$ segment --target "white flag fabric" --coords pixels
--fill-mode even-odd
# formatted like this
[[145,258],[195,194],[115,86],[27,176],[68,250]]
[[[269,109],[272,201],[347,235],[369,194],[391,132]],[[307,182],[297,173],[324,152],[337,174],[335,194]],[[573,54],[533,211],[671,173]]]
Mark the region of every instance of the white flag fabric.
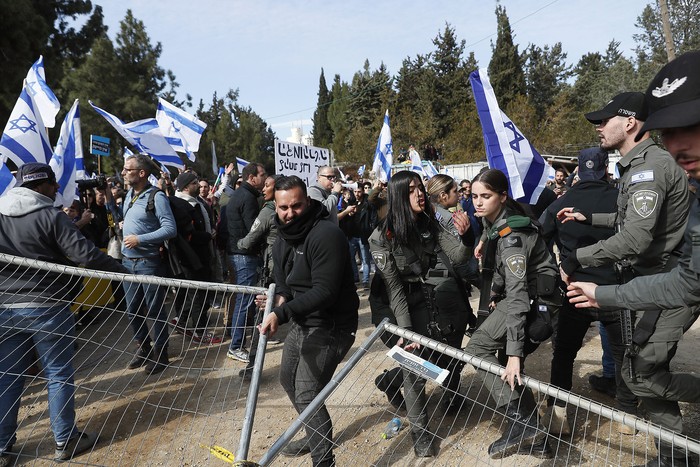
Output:
[[241,158],[236,157],[237,169],[239,175],[241,174],[244,167],[249,164],[249,162]]
[[554,169],[544,161],[542,157],[512,121],[500,109],[494,92],[485,69],[480,69],[469,74],[479,117],[481,122],[489,167],[500,170],[508,177],[510,194],[514,199],[530,204],[535,204],[544,188],[549,175],[554,173]]
[[54,206],[70,206],[77,197],[77,185],[76,180],[85,178],[79,107],[79,102],[76,98],[61,127],[59,138],[49,164],[56,175],[56,180],[59,186]]
[[53,92],[47,84],[45,78],[45,73],[43,59],[41,55],[38,60],[34,63],[28,72],[25,80],[28,93],[31,95],[36,105],[37,111],[40,114],[45,126],[52,129],[55,125],[55,118],[60,109],[60,104]]
[[151,118],[129,123],[125,123],[117,117],[98,107],[90,101],[90,105],[112,125],[118,133],[141,152],[149,155],[159,162],[165,165],[174,167],[184,169],[185,165],[177,154],[161,133],[156,119]]
[[432,162],[428,160],[426,163],[425,167],[423,168],[425,175],[429,178],[431,178],[436,175],[439,174],[438,170],[436,169]]
[[218,176],[219,171],[218,170],[218,164],[215,147],[215,143],[216,142],[212,141],[212,170],[215,176]]
[[375,152],[375,156],[372,169],[379,180],[386,183],[391,178],[391,166],[393,163],[393,147],[389,121],[389,115],[388,110],[386,112]]
[[163,135],[175,150],[187,153],[188,157],[191,161],[195,160],[194,152],[198,151],[201,136],[208,125],[190,114],[159,97],[158,107],[156,114],[156,119]]
[[409,153],[411,160],[411,170],[421,175],[421,177],[427,176],[425,171],[423,167],[422,161],[420,157],[418,152],[411,146]]
[[33,162],[48,163],[52,153],[46,128],[33,100],[25,85],[6,125],[0,141],[0,161],[5,162],[10,158],[18,167],[26,163]]
[[362,177],[364,174],[366,166],[364,164],[358,168],[357,173],[359,177]]

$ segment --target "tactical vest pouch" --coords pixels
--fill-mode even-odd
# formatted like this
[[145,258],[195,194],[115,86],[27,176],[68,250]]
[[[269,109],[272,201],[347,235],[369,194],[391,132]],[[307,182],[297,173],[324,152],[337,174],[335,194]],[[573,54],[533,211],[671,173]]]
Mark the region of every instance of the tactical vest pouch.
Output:
[[539,299],[534,299],[527,317],[526,328],[526,333],[527,337],[532,343],[537,344],[544,342],[552,336],[559,309],[559,306],[546,303]]

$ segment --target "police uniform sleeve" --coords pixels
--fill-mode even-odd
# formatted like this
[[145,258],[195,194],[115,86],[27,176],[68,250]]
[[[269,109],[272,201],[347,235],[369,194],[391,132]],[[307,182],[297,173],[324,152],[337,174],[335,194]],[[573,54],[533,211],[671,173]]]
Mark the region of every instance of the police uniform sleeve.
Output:
[[275,213],[273,209],[272,213],[269,209],[263,208],[258,215],[252,225],[247,235],[238,241],[237,246],[239,249],[246,250],[254,250],[263,242],[265,237],[270,231],[271,226]]
[[454,265],[465,264],[471,257],[472,253],[472,249],[465,245],[458,236],[455,235],[446,230],[441,228],[438,232],[438,242],[441,248],[446,254],[452,263]]
[[[688,228],[686,232],[683,256],[677,266],[672,270],[666,273],[638,277],[626,284],[615,286],[599,286],[596,290],[596,299],[601,307],[607,309],[618,309],[622,306],[635,310],[645,310],[666,309],[700,305],[700,223]],[[694,210],[699,209],[695,203]],[[696,219],[700,215],[695,213]]]
[[377,228],[371,235],[369,244],[371,254],[378,271],[384,280],[392,311],[396,319],[397,325],[410,330],[412,326],[407,300],[395,260],[386,241],[382,237],[380,232]]
[[506,355],[524,357],[525,327],[527,314],[530,308],[530,302],[527,284],[528,253],[527,244],[527,236],[519,232],[514,232],[509,235],[500,239],[497,252],[502,263],[505,298],[497,305],[506,312]]
[[654,164],[630,169],[632,170],[625,213],[624,225],[621,231],[609,238],[598,242],[592,245],[576,250],[576,258],[583,267],[594,267],[636,256],[647,249],[653,240],[654,229],[668,190],[666,174],[660,165]]

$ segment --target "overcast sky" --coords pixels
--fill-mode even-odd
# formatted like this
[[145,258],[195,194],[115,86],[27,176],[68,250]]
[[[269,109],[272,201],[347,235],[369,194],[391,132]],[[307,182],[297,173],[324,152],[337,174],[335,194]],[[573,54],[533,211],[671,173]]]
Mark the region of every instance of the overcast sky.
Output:
[[[240,91],[239,103],[250,107],[264,119],[283,140],[290,135],[292,126],[302,126],[305,133],[309,133],[317,99],[319,73],[323,67],[329,88],[336,73],[349,83],[354,73],[362,68],[365,59],[369,59],[371,69],[376,69],[383,61],[392,75],[397,72],[403,59],[435,50],[432,41],[448,22],[455,30],[458,39],[466,41],[467,51],[474,51],[480,66],[487,67],[491,53],[491,43],[496,37],[495,1],[485,0],[306,0],[166,0],[92,0],[102,5],[110,36],[113,40],[128,9],[143,23],[152,42],[161,42],[163,49],[160,66],[173,71],[180,85],[179,95],[193,95],[195,106],[202,98],[208,105],[215,90],[222,97],[230,87]],[[636,19],[648,2],[644,0],[503,0],[520,51],[532,43],[541,46],[562,42],[570,63],[575,64],[584,53],[604,50],[612,39],[622,42],[620,48],[626,56],[632,56]]]

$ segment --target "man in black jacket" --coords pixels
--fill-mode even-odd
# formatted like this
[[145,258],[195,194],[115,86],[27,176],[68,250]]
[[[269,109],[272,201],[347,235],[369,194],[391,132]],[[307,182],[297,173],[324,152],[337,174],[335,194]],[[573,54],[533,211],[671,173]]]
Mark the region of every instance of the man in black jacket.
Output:
[[[239,188],[234,191],[226,207],[226,217],[229,236],[227,246],[231,267],[235,272],[237,285],[250,286],[256,285],[258,280],[258,269],[260,258],[257,252],[239,249],[237,245],[238,241],[246,236],[250,230],[261,208],[259,199],[267,174],[262,164],[250,163],[243,168],[241,175],[244,180]],[[249,359],[248,352],[244,349],[245,329],[248,315],[254,314],[254,305],[249,294],[237,293],[231,321],[232,340],[227,354],[229,358],[247,363]]]
[[[539,220],[542,225],[543,237],[548,244],[553,238],[560,251],[560,261],[564,261],[574,250],[593,244],[614,235],[613,229],[593,226],[577,222],[561,222],[557,220],[557,212],[563,208],[572,206],[584,212],[616,212],[618,190],[607,182],[608,154],[600,148],[590,148],[580,152],[578,159],[578,173],[580,181],[547,208]],[[569,391],[572,387],[573,364],[578,351],[582,346],[584,337],[592,322],[601,321],[608,333],[615,363],[616,396],[618,408],[627,412],[636,413],[637,400],[621,379],[621,367],[625,349],[622,341],[619,311],[603,311],[592,309],[577,309],[565,300],[558,319],[558,326],[554,341],[550,383]],[[550,433],[570,434],[564,403],[550,398],[548,412],[544,421],[550,425]],[[613,264],[601,266],[580,269],[575,272],[577,280],[588,280],[608,284],[618,283]]]
[[[281,383],[298,413],[302,412],[331,379],[337,367],[353,344],[358,323],[359,300],[354,283],[350,257],[345,235],[330,219],[326,208],[319,202],[308,197],[304,182],[296,176],[281,177],[275,184],[276,222],[278,229],[278,239],[273,248],[274,273],[276,286],[275,307],[259,327],[261,334],[274,335],[281,324],[291,321],[291,328],[285,340],[280,373]],[[285,455],[304,455],[310,451],[314,467],[335,465],[332,449],[332,422],[324,404],[308,421],[305,438],[291,443],[281,452]]]

